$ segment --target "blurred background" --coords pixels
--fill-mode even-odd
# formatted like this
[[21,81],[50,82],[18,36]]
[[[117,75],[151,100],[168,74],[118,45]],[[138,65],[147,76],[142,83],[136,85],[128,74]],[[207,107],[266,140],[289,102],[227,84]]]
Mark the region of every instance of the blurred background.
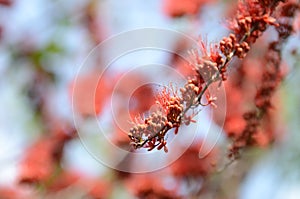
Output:
[[[299,13],[294,23],[295,31],[283,48],[283,71],[285,77],[275,97],[271,133],[274,137],[272,144],[268,143],[245,152],[242,159],[220,173],[213,173],[226,162],[226,136],[221,136],[218,146],[204,159],[198,159],[199,147],[205,134],[221,130],[220,117],[211,115],[218,113],[209,108],[201,111],[197,118],[197,123],[179,130],[190,134],[193,144],[186,140],[184,135],[168,151],[180,151],[184,154],[175,162],[164,169],[146,174],[134,174],[101,164],[86,148],[77,131],[93,131],[100,123],[113,145],[129,151],[129,140],[126,134],[132,124],[127,120],[133,120],[137,115],[154,108],[156,92],[171,81],[180,86],[184,81],[184,76],[189,73],[185,61],[173,53],[145,51],[136,54],[126,55],[116,61],[99,77],[99,67],[102,71],[107,65],[102,66],[106,56],[100,53],[95,55],[93,62],[94,66],[84,72],[80,71],[91,51],[98,45],[124,32],[143,28],[166,29],[182,33],[196,41],[200,35],[210,41],[218,41],[230,31],[226,27],[226,19],[234,14],[236,1],[222,0],[154,0],[150,1],[134,0],[127,1],[109,0],[52,0],[33,0],[29,2],[18,0],[0,0],[0,180],[0,199],[19,198],[198,198],[240,198],[244,199],[261,198],[298,198],[300,194],[300,158],[299,137],[300,92],[298,88],[300,73],[299,68],[300,58]],[[255,66],[270,41],[277,39],[273,29],[269,29],[261,38],[244,61],[234,61],[230,73],[237,74],[239,64],[250,67],[248,81],[253,80],[260,74],[259,67]],[[87,138],[100,153],[113,159],[120,158],[115,154],[111,153],[105,144],[96,142],[98,135]],[[176,52],[186,53],[191,46],[175,37],[166,44]],[[169,66],[178,73],[172,75],[168,71],[143,69],[128,73],[139,66],[157,67],[159,64]],[[147,159],[144,163],[134,161],[129,155],[119,161],[122,168],[132,167],[132,164],[148,165]],[[241,91],[232,90],[229,83],[225,88],[226,98],[231,98],[232,104]],[[168,158],[163,151],[150,158],[150,165]],[[79,116],[85,125],[74,124],[74,115]],[[239,128],[239,121],[232,120],[228,128]],[[106,50],[108,54],[114,52],[117,46]],[[225,100],[218,105],[226,107]],[[233,107],[227,104],[227,112]],[[124,103],[123,99],[128,99],[128,103]],[[251,102],[245,100],[248,107]],[[90,118],[96,118],[96,122]]]

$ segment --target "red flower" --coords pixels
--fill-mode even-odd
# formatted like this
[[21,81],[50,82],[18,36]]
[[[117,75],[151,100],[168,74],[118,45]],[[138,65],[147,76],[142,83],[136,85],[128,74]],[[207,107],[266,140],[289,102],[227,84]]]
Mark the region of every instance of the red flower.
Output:
[[20,176],[19,178],[21,183],[35,183],[45,181],[51,176],[53,171],[54,171],[55,155],[55,151],[56,143],[52,141],[54,140],[48,139],[43,139],[38,141],[30,147],[27,151],[25,155],[25,157],[22,161],[20,167]]
[[8,6],[12,5],[12,1],[10,0],[0,0],[0,5]]
[[182,177],[182,178],[189,177],[203,177],[207,175],[211,172],[213,171],[215,163],[216,163],[217,155],[217,150],[213,149],[209,154],[202,158],[200,158],[200,157],[205,154],[199,154],[200,149],[201,147],[201,143],[199,144],[194,144],[187,149],[179,159],[174,162],[171,166],[171,169],[175,176]]
[[199,11],[203,5],[213,2],[212,0],[165,0],[164,5],[164,10],[166,14],[172,17],[179,17],[185,15],[196,15]]
[[73,186],[74,187],[83,191],[89,198],[98,199],[104,199],[108,198],[111,189],[109,185],[105,182],[99,179],[90,178],[82,175],[78,173],[74,172],[63,171],[59,176],[55,178],[51,184],[48,189],[49,193],[56,193],[63,190]]
[[55,168],[60,161],[62,156],[63,149],[65,142],[72,138],[75,134],[73,130],[72,130],[71,134],[67,134],[65,130],[60,129],[56,129],[50,136],[44,137],[32,144],[27,150],[23,159],[20,164],[19,183],[34,183],[45,182],[50,179],[53,174]]
[[131,177],[127,182],[127,184],[129,191],[133,193],[133,195],[139,199],[178,199],[180,198],[176,192],[176,187],[169,187],[165,184],[163,184],[163,179],[161,175],[157,174],[148,174],[142,175],[136,174],[131,176]]
[[32,193],[21,189],[22,188],[12,187],[0,187],[0,198],[3,199],[24,199],[35,198],[33,194]]
[[106,100],[110,93],[110,85],[107,79],[98,75],[100,74],[96,72],[92,72],[90,73],[78,76],[71,85],[70,90],[70,97],[72,98],[75,111],[79,113],[84,116],[90,116],[96,114],[100,114],[103,109],[104,104]]

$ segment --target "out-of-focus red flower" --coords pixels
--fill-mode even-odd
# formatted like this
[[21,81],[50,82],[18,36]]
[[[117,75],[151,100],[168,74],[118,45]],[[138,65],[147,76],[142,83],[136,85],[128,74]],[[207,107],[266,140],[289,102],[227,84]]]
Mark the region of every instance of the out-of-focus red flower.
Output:
[[48,139],[42,139],[33,144],[26,152],[25,157],[21,163],[20,168],[20,179],[19,179],[21,183],[35,183],[43,181],[45,181],[51,176],[53,171],[54,171],[55,153],[56,143],[52,141],[54,140]]
[[229,137],[236,136],[240,135],[240,134],[245,127],[246,125],[246,123],[242,116],[242,114],[239,114],[235,115],[231,115],[227,117],[226,118],[225,122],[224,129],[227,133]]
[[0,187],[0,198],[3,199],[13,199],[28,198],[30,197],[26,197],[26,194],[22,192],[22,191],[15,188],[9,187]]
[[179,159],[174,162],[171,166],[171,169],[175,176],[184,178],[187,177],[204,177],[214,170],[215,169],[215,165],[217,158],[217,149],[212,149],[205,157],[204,154],[199,153],[201,146],[200,144],[194,144],[188,148]]
[[[270,134],[272,135],[273,133],[263,131],[259,130],[259,132],[258,130],[254,136],[253,134],[253,137],[256,142],[259,146],[264,147],[268,146],[268,143],[269,145],[271,139],[273,138],[269,136],[271,135]],[[270,129],[270,131],[272,131],[275,129]]]
[[118,146],[119,147],[123,148],[124,150],[128,150],[130,146],[130,139],[128,139],[128,132],[125,131],[120,128],[115,124],[114,127],[115,125],[114,135],[112,139],[112,142]]
[[138,88],[132,93],[129,103],[129,110],[132,117],[136,117],[137,115],[145,112],[150,110],[151,106],[153,106],[155,103],[155,95],[152,86],[147,84],[148,85],[144,85]]
[[142,74],[135,73],[132,73],[128,74],[124,74],[126,75],[121,74],[117,77],[116,78],[116,82],[117,86],[114,91],[115,92],[119,94],[122,98],[127,99],[129,100],[129,104],[125,104],[121,106],[120,107],[120,113],[127,113],[129,112],[131,117],[133,118],[145,112],[150,110],[151,106],[155,104],[155,96],[154,89],[152,84],[144,83],[150,81],[149,77],[146,76]]
[[136,198],[141,199],[177,199],[181,198],[176,191],[176,187],[171,187],[167,184],[164,184],[162,180],[160,175],[156,174],[145,174],[141,175],[137,174],[139,175],[132,175],[127,182],[127,185],[129,190]]
[[48,180],[53,174],[56,164],[60,162],[62,155],[63,149],[65,142],[74,137],[74,131],[68,135],[63,129],[56,129],[53,133],[46,137],[44,137],[36,141],[32,146],[28,148],[23,159],[20,164],[20,168],[19,179],[20,183],[35,183],[44,182]]
[[48,189],[49,193],[53,193],[61,191],[67,188],[72,186],[77,188],[86,193],[86,194],[89,198],[96,199],[105,199],[109,196],[111,189],[108,183],[105,182],[99,179],[96,179],[84,176],[81,174],[74,172],[69,171],[65,171],[62,173],[57,177],[55,179],[49,187]]
[[224,83],[226,94],[225,99],[221,98],[225,96],[217,96],[218,100],[226,101],[226,106],[222,107],[226,113],[225,117],[225,121],[223,121],[223,115],[214,115],[214,120],[220,124],[218,125],[223,125],[223,128],[229,137],[236,137],[240,135],[246,126],[246,122],[243,117],[244,113],[249,110],[249,107],[253,106],[253,99],[255,95],[257,89],[256,85],[260,85],[262,70],[261,63],[255,58],[245,58],[242,63],[236,71],[232,71],[228,80]]
[[8,6],[12,5],[13,2],[10,0],[0,0],[0,5]]
[[56,140],[58,141],[56,142],[61,142],[63,143],[68,141],[76,137],[77,135],[76,129],[74,128],[69,126],[68,124],[66,125],[62,123],[57,123],[57,121],[50,123],[53,125],[50,131],[51,131],[51,137]]
[[99,76],[99,73],[95,72],[90,72],[90,73],[78,76],[71,85],[70,91],[71,97],[73,101],[74,110],[80,114],[84,116],[91,116],[95,114],[100,114],[106,101],[106,100],[110,93],[111,89],[110,90],[112,84],[104,77]]
[[104,199],[108,198],[108,196],[110,192],[110,188],[108,184],[100,180],[95,179],[91,179],[86,181],[83,186],[89,191],[87,191],[89,196],[94,199]]
[[164,3],[164,10],[166,14],[172,17],[179,17],[185,15],[196,15],[199,11],[200,8],[207,3],[215,2],[212,0],[165,0]]
[[[116,79],[116,86],[113,92],[117,94],[116,96],[123,100],[123,101],[115,106],[114,107],[117,117],[114,118],[116,127],[116,134],[122,134],[127,130],[126,135],[131,127],[130,121],[133,121],[139,116],[150,110],[155,103],[155,95],[154,90],[152,84],[148,84],[144,82],[149,82],[150,78],[142,74],[134,73],[129,73],[127,74],[120,74]],[[119,140],[119,137],[113,140]],[[129,141],[128,135],[126,136]]]
[[[245,103],[247,103],[247,100],[243,94],[244,93],[243,88],[233,86],[228,80],[225,85],[227,98],[226,99],[226,115],[225,122],[223,127],[225,131],[230,135],[228,136],[234,136],[230,134],[232,133],[236,133],[235,134],[241,133],[241,132],[244,128],[246,124],[245,120],[243,118],[243,114],[245,110]],[[238,135],[233,135],[236,136]]]
[[183,39],[177,41],[173,52],[171,57],[170,58],[169,64],[170,66],[175,68],[181,74],[185,77],[192,76],[192,75],[194,72],[190,62],[191,61],[187,55],[190,50],[191,46],[191,44],[185,40]]

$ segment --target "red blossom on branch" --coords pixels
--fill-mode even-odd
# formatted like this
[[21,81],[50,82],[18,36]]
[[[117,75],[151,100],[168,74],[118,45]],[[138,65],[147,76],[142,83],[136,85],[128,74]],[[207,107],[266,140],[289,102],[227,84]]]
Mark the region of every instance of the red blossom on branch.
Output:
[[[281,2],[277,0],[263,1],[248,0],[246,1],[240,1],[238,5],[238,10],[235,18],[231,20],[230,27],[233,31],[229,36],[222,39],[219,44],[213,44],[209,46],[203,41],[199,41],[199,48],[191,51],[192,60],[190,65],[195,73],[190,76],[184,87],[179,89],[180,93],[172,92],[165,88],[159,95],[158,102],[161,105],[162,109],[156,112],[150,114],[148,118],[139,118],[134,126],[130,130],[129,137],[134,147],[137,148],[145,147],[151,150],[158,146],[158,149],[164,148],[167,152],[166,144],[166,140],[165,136],[169,130],[175,128],[175,134],[182,123],[188,123],[185,118],[190,118],[189,111],[193,111],[199,106],[208,105],[201,103],[203,95],[207,95],[209,86],[215,82],[228,79],[226,74],[228,65],[233,57],[244,58],[249,50],[251,45],[266,29],[268,25],[279,26],[275,19],[272,15],[276,6]],[[216,100],[213,98],[208,98],[208,104],[211,104]]]

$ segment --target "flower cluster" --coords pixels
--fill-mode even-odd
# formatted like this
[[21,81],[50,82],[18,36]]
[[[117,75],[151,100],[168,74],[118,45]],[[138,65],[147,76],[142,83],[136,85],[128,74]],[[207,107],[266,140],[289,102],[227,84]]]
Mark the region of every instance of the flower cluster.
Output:
[[230,34],[230,36],[228,37],[224,37],[220,43],[220,49],[225,56],[228,57],[232,56],[233,53],[235,53],[237,57],[242,58],[243,58],[247,55],[246,54],[250,49],[250,47],[248,43],[244,41],[240,43],[238,43],[234,34]]
[[166,87],[157,97],[156,103],[157,103],[160,109],[155,112],[151,113],[149,117],[145,119],[141,118],[136,118],[136,125],[130,129],[129,136],[132,142],[132,144],[135,148],[146,147],[149,151],[157,147],[159,150],[163,148],[166,153],[168,150],[166,144],[165,135],[168,130],[175,128],[175,134],[177,134],[179,128],[184,107],[184,100],[174,90]]
[[241,149],[243,149],[249,146],[257,145],[259,142],[259,137],[260,129],[267,129],[268,125],[263,125],[263,120],[270,121],[270,111],[272,108],[272,104],[271,100],[282,79],[282,75],[280,70],[281,58],[281,53],[282,45],[286,40],[292,33],[292,27],[293,21],[288,19],[292,19],[299,7],[296,3],[287,3],[281,7],[278,18],[279,23],[276,27],[278,34],[278,40],[270,43],[267,51],[264,57],[264,61],[262,71],[262,76],[260,85],[257,90],[255,96],[255,108],[245,113],[244,116],[245,124],[246,124],[241,133],[230,133],[233,137],[233,142],[230,147],[228,156],[233,159],[239,158]]
[[[132,142],[132,145],[136,148],[142,147],[146,144],[148,145],[144,146],[150,150],[151,150],[157,146],[159,145],[156,143],[160,143],[159,148],[161,148],[166,145],[166,141],[164,139],[164,132],[165,126],[170,125],[167,121],[167,117],[162,114],[162,112],[158,111],[153,113],[148,117],[149,118],[143,120],[139,117],[140,121],[136,120],[136,125],[130,129],[130,131],[129,136]],[[167,148],[165,148],[165,151],[167,151]],[[158,132],[157,134],[155,133]]]
[[[209,46],[202,39],[199,43],[199,48],[196,50],[191,50],[190,54],[192,58],[190,65],[194,72],[189,78],[184,87],[179,89],[180,95],[172,89],[164,89],[158,96],[157,102],[161,107],[159,111],[153,113],[147,118],[140,119],[130,130],[129,137],[132,141],[132,145],[136,148],[145,147],[152,151],[157,145],[159,149],[163,148],[167,151],[165,134],[171,129],[175,128],[175,135],[182,123],[190,124],[191,116],[187,114],[189,110],[193,110],[200,105],[204,106],[209,104],[213,105],[215,99],[209,94],[208,89],[211,84],[218,81],[227,80],[227,66],[234,56],[240,58],[244,58],[250,49],[250,45],[265,31],[268,25],[280,26],[271,15],[280,1],[276,0],[263,1],[249,0],[246,1],[240,1],[238,5],[238,11],[236,17],[231,21],[230,26],[232,33],[228,37],[224,37],[218,44],[213,44]],[[201,103],[203,95],[208,97],[206,105]]]
[[277,26],[276,19],[271,16],[279,2],[285,2],[285,0],[271,0],[261,1],[251,0],[247,0],[238,4],[238,9],[237,13],[234,18],[229,24],[230,29],[232,30],[238,41],[241,40],[247,36],[246,42],[254,42],[266,29],[268,25],[273,25]]

